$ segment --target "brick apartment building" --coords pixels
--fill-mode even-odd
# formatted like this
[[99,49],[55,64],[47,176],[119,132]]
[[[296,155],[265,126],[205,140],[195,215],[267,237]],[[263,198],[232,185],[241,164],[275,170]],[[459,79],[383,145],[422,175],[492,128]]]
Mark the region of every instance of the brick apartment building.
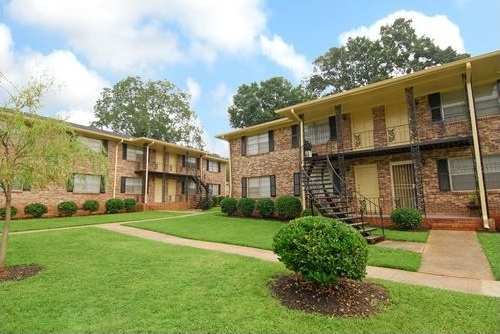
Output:
[[[495,229],[500,223],[500,50],[490,53],[465,59],[277,110],[280,119],[216,136],[230,143],[230,196],[259,198],[292,195],[301,198],[304,208],[313,206],[321,209],[326,199],[341,195],[354,211],[387,217],[395,207],[410,207],[418,209],[424,214],[424,226],[435,228],[448,228],[466,230]],[[311,145],[312,155],[307,154]]]
[[[63,201],[74,201],[80,208],[85,200],[94,199],[100,201],[100,211],[103,211],[105,201],[112,198],[133,198],[138,202],[138,209],[188,209],[196,207],[202,197],[209,195],[226,195],[226,171],[227,159],[215,157],[204,151],[177,145],[149,138],[135,138],[75,124],[70,124],[83,142],[97,152],[102,152],[109,158],[109,168],[108,175],[94,175],[86,172],[84,162],[75,172],[67,187],[51,187],[44,189],[15,189],[12,198],[12,205],[18,209],[17,217],[22,216],[24,205],[37,202],[47,205],[49,210],[48,215],[57,215],[57,204]],[[0,201],[0,206],[6,205],[3,197]]]

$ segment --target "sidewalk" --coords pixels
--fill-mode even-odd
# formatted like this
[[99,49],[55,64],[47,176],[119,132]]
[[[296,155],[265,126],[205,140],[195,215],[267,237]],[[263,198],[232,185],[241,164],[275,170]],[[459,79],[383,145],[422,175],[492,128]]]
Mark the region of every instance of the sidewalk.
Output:
[[[420,285],[448,290],[489,296],[500,297],[500,281],[494,281],[489,265],[477,241],[475,232],[465,232],[432,230],[430,234],[427,244],[403,243],[385,241],[379,246],[384,247],[404,248],[422,253],[423,259],[419,272],[415,272],[368,266],[367,271],[367,278],[374,278],[410,284]],[[198,248],[251,257],[267,261],[278,262],[278,257],[271,251],[241,246],[186,239],[145,230],[124,226],[117,223],[95,225],[95,227],[134,236],[165,243]]]

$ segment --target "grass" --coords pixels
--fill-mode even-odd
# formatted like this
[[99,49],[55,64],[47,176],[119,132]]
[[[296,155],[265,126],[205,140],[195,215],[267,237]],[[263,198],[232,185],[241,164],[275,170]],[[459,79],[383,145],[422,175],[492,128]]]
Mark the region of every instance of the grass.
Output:
[[493,274],[496,280],[500,280],[500,233],[477,233],[478,239],[485,254],[488,259]]
[[438,332],[459,333],[485,333],[498,331],[500,324],[497,311],[500,305],[500,299],[383,281],[376,281],[388,289],[393,303],[377,315],[367,318],[331,318],[289,310],[272,297],[265,285],[276,275],[285,271],[282,264],[262,261],[245,257],[159,243],[118,234],[94,228],[43,232],[11,236],[8,258],[9,264],[32,263],[43,265],[45,269],[36,276],[21,281],[0,283],[0,332],[192,332],[276,333],[291,332],[324,333],[328,332],[401,333],[434,333]]
[[[284,223],[279,221],[259,219],[246,219],[235,217],[229,217],[217,211],[213,211],[202,215],[181,217],[175,219],[128,223],[126,225],[185,238],[199,240],[241,245],[251,247],[272,250],[272,238]],[[368,265],[385,267],[410,271],[417,271],[420,266],[421,260],[421,254],[409,251],[382,247],[369,246],[369,252]]]
[[[186,214],[186,212],[146,211],[142,211],[138,212],[135,212],[112,214],[76,216],[70,217],[56,217],[33,219],[15,219],[10,222],[10,232],[19,232],[23,231],[69,227],[107,223],[132,221],[139,220],[174,217]],[[0,220],[0,231],[2,230],[4,222]]]
[[[384,233],[387,239],[397,241],[416,242],[425,243],[427,240],[430,231],[414,231],[408,230],[406,231],[402,230],[388,229],[384,229]],[[382,231],[379,227],[377,230],[372,233],[379,235],[383,235]]]

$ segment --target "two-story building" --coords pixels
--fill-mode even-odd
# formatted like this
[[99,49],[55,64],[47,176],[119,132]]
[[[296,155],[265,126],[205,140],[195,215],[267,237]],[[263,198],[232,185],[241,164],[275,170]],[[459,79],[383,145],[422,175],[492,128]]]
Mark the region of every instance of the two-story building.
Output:
[[[277,110],[280,119],[222,134],[216,137],[230,142],[230,196],[259,198],[291,195],[300,197],[304,207],[315,207],[320,212],[362,212],[366,215],[387,217],[395,207],[413,207],[424,213],[424,226],[435,228],[447,228],[468,230],[495,229],[500,223],[500,51],[461,60]],[[340,201],[349,208],[340,210]],[[307,153],[310,145],[312,154]]]
[[[47,205],[50,215],[57,214],[57,204],[63,201],[75,201],[80,208],[85,200],[91,199],[100,201],[100,212],[104,210],[104,202],[111,198],[134,198],[138,204],[138,209],[189,209],[196,208],[202,199],[209,195],[216,196],[226,196],[226,166],[229,160],[211,155],[204,151],[144,137],[136,138],[75,124],[70,124],[78,135],[80,141],[94,150],[107,156],[109,169],[107,175],[95,175],[89,172],[84,162],[78,168],[66,187],[58,187],[52,186],[45,189],[24,188],[20,186],[13,191],[12,203],[18,210],[20,216],[25,205],[38,202]],[[4,205],[0,199],[0,206]]]

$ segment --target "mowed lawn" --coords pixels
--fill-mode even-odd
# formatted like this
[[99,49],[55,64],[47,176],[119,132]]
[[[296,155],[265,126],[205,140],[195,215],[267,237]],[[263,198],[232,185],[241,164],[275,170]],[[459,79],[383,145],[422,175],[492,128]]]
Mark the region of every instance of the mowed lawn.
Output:
[[165,244],[123,235],[93,227],[86,228],[11,235],[7,261],[10,265],[32,263],[44,266],[44,270],[35,276],[24,280],[0,283],[0,332],[38,333],[43,332],[73,333],[78,332],[188,332],[207,333],[211,332],[256,333],[331,333],[335,332],[394,333],[496,333],[500,327],[500,299],[473,295],[383,281],[375,281],[388,289],[393,303],[377,315],[366,318],[332,318],[290,310],[282,306],[269,292],[266,284],[278,274],[285,272],[284,265],[240,256]]

